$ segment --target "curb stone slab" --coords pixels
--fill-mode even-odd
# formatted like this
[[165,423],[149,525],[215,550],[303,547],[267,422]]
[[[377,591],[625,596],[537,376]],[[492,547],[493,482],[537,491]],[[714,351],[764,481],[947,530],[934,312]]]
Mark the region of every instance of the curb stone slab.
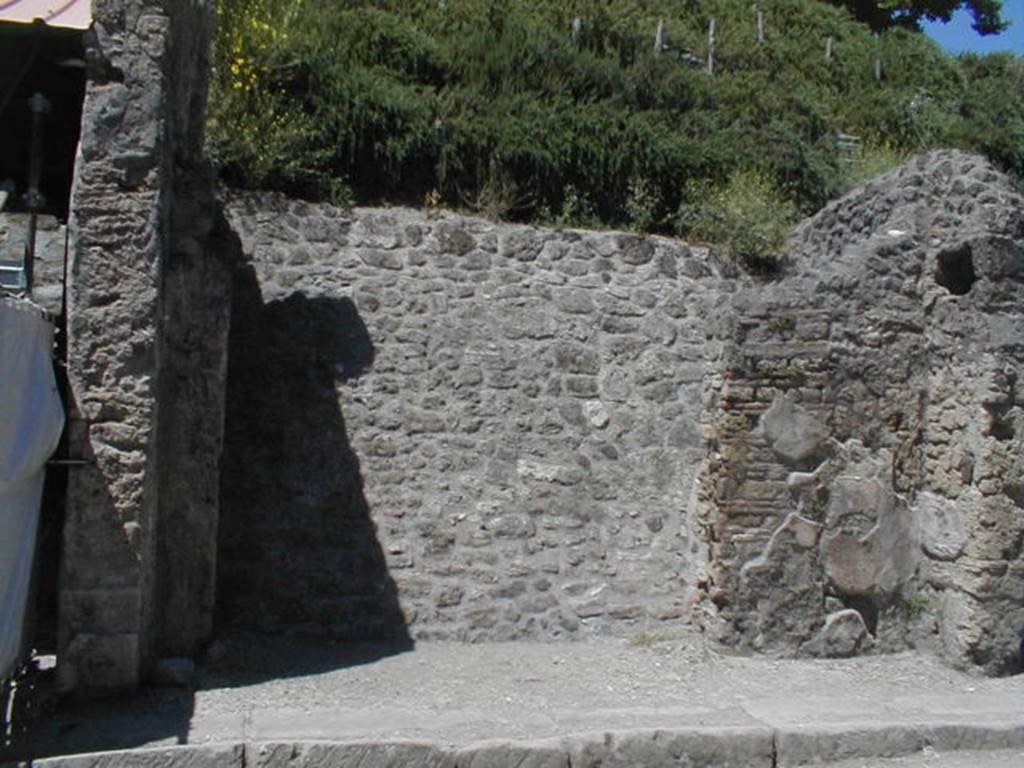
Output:
[[240,744],[222,744],[205,746],[185,746],[82,754],[36,760],[29,763],[35,768],[245,768],[244,746]]
[[741,727],[644,730],[596,733],[538,742],[483,741],[460,748],[420,742],[393,741],[367,742],[288,741],[182,746],[73,755],[32,761],[33,768],[505,768],[632,768],[793,768],[853,759],[889,758],[916,754],[925,749],[944,751],[1024,749],[1024,724],[1008,721],[986,725],[939,723],[927,725],[903,724],[880,726]]
[[570,759],[568,753],[561,742],[540,742],[533,744],[527,744],[508,742],[493,742],[473,745],[458,752],[454,758],[458,768],[502,768],[506,766],[514,766],[518,768],[570,768]]
[[244,768],[456,768],[453,754],[431,744],[394,742],[390,743],[345,743],[314,742],[310,743],[280,743],[246,744]]
[[718,768],[771,768],[773,764],[774,742],[772,729],[766,728],[696,728],[681,730],[656,730],[647,732],[609,733],[600,736],[576,740],[571,750],[569,764],[574,768],[628,768],[641,765],[645,768],[714,766]]
[[1007,749],[1024,747],[1024,723],[1006,721],[989,725],[939,724],[920,725],[906,724],[882,726],[828,726],[816,725],[806,728],[789,726],[776,729],[777,768],[788,768],[854,758],[878,758],[902,756],[917,752],[927,747],[942,751]]

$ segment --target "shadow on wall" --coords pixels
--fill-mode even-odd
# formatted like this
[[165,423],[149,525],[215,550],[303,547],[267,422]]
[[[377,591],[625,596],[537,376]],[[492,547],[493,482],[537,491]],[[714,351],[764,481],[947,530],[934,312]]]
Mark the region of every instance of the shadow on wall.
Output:
[[[229,357],[224,453],[222,461],[216,633],[221,637],[242,631],[378,644],[371,657],[409,649],[412,645],[364,493],[359,461],[350,444],[335,385],[365,372],[373,364],[374,348],[354,304],[348,298],[308,297],[300,293],[264,303],[253,268],[243,264],[235,278]],[[367,654],[322,655],[324,668],[368,661]]]

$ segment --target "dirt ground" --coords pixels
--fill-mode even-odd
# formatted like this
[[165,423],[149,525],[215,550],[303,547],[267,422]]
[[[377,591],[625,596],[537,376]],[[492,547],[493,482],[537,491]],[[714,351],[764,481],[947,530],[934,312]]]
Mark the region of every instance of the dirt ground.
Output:
[[[130,747],[277,740],[385,741],[408,740],[458,747],[485,741],[537,742],[599,732],[613,733],[655,729],[772,727],[779,728],[868,729],[902,725],[917,732],[939,723],[950,735],[944,744],[930,744],[927,738],[918,746],[964,749],[980,746],[1007,747],[1006,732],[1014,732],[1024,750],[1024,676],[984,678],[950,669],[930,655],[912,653],[833,660],[801,660],[740,657],[709,647],[698,635],[677,634],[555,643],[506,643],[490,644],[424,643],[404,653],[377,646],[338,645],[309,640],[241,635],[215,642],[195,671],[192,687],[151,687],[120,701],[63,704],[15,733],[8,759]],[[934,751],[918,753],[892,768],[997,768],[1001,763],[968,763]],[[853,761],[842,768],[876,765]],[[997,736],[977,736],[992,727]],[[986,751],[979,760],[999,757]],[[1015,761],[1021,751],[1006,754]]]

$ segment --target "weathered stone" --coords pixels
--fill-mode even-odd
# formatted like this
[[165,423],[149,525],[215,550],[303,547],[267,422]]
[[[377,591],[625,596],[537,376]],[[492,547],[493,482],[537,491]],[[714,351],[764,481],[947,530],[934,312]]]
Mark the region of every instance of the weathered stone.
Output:
[[502,768],[513,764],[519,768],[565,768],[568,764],[568,755],[562,748],[537,745],[524,745],[512,743],[489,743],[472,746],[459,751],[455,757],[455,764],[461,768]]
[[640,265],[648,263],[654,257],[654,247],[650,240],[633,235],[620,235],[617,239],[616,244],[621,251],[623,261],[628,264],[635,265]]
[[954,503],[935,494],[925,492],[920,494],[914,507],[914,520],[922,547],[926,555],[939,560],[955,560],[962,553],[967,541],[967,537],[963,525],[962,515]]
[[32,762],[44,768],[245,768],[245,747],[240,744],[219,744],[215,745],[194,745],[154,748],[146,748],[121,751],[108,751],[37,759]]
[[571,314],[585,315],[591,313],[596,309],[593,300],[588,291],[577,289],[567,289],[558,292],[555,296],[555,305],[564,312]]
[[363,250],[358,252],[358,256],[364,264],[368,266],[394,270],[402,269],[403,265],[401,255],[395,251],[391,250]]
[[783,396],[776,399],[761,418],[761,425],[774,450],[789,464],[798,465],[814,460],[819,454],[828,435],[828,430],[820,420],[796,403],[791,397]]
[[458,257],[464,256],[476,247],[476,239],[462,227],[457,224],[449,224],[445,223],[438,226],[436,230],[437,238],[442,252],[452,254]]
[[[1009,512],[1024,466],[1003,447],[1022,452],[1009,380],[1019,376],[1022,355],[1008,342],[1016,323],[1003,308],[1024,299],[1020,270],[1024,232],[1020,196],[985,162],[955,151],[925,154],[831,205],[796,229],[792,266],[781,279],[753,291],[741,285],[713,331],[724,346],[710,405],[719,409],[706,430],[715,448],[695,509],[715,527],[709,563],[726,638],[748,647],[825,653],[823,642],[811,642],[810,630],[827,624],[825,590],[834,591],[859,611],[878,648],[898,650],[908,642],[936,642],[922,627],[938,626],[938,648],[956,664],[996,671],[1012,666],[1014,642],[1004,628],[1024,624],[1024,610],[1005,598],[1009,582],[1020,592],[1024,583],[1007,575],[1021,558],[1019,515]],[[795,506],[801,517],[822,526],[817,551],[788,560],[780,536]],[[983,191],[990,207],[983,214],[968,198]],[[787,494],[775,494],[773,482],[784,478]],[[810,591],[796,587],[802,579],[812,582]],[[951,184],[962,174],[969,184]]]
[[58,674],[61,687],[87,693],[134,686],[155,652],[193,653],[211,630],[216,551],[218,462],[222,429],[231,238],[219,227],[211,180],[200,155],[212,12],[208,2],[168,7],[163,2],[95,0],[93,33],[86,36],[88,66],[80,146],[71,201],[67,304],[69,383],[79,422],[70,424],[71,454],[90,460],[68,480],[60,625]]
[[594,427],[600,429],[606,427],[610,420],[609,414],[603,404],[598,400],[589,400],[582,405],[587,418]]
[[606,767],[649,766],[653,768],[666,768],[689,765],[696,766],[713,765],[725,768],[767,768],[774,763],[774,743],[771,729],[752,727],[723,727],[642,731],[619,734],[607,734],[603,741],[577,739],[571,747],[569,765],[590,768]]
[[454,755],[434,745],[407,742],[399,743],[349,743],[312,742],[299,744],[270,742],[258,744],[246,744],[243,765],[258,768],[314,768],[327,765],[343,768],[358,768],[362,766],[377,766],[384,768],[455,768]]
[[846,657],[854,655],[870,645],[870,635],[861,615],[857,610],[845,609],[828,615],[824,626],[811,644],[816,653],[829,657]]

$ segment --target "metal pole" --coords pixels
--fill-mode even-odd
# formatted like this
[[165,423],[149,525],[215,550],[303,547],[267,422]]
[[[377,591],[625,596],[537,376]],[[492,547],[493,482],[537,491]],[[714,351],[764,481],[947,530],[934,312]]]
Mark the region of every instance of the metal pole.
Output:
[[30,155],[29,185],[26,194],[26,202],[30,212],[29,228],[25,249],[23,266],[26,284],[26,294],[31,295],[33,284],[34,260],[38,213],[46,202],[39,188],[42,160],[42,143],[43,115],[50,110],[50,101],[42,94],[37,92],[29,100],[29,106],[32,113],[32,129]]

